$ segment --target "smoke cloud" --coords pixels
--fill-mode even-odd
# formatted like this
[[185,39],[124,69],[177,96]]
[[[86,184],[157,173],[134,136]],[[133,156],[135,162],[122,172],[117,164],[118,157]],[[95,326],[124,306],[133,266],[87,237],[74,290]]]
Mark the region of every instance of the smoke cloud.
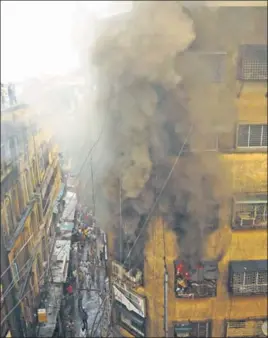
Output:
[[[191,46],[195,39],[193,22],[178,2],[145,2],[135,2],[131,12],[98,22],[96,29],[96,38],[90,49],[90,62],[96,83],[95,102],[96,111],[100,120],[106,120],[104,135],[95,154],[95,164],[98,168],[97,177],[100,208],[98,214],[102,223],[109,227],[113,226],[116,233],[116,259],[124,261],[159,193],[170,171],[172,164],[170,155],[178,154],[191,127],[193,132],[185,147],[183,154],[158,204],[158,212],[178,234],[180,256],[194,266],[203,256],[203,250],[207,235],[217,227],[218,203],[227,196],[226,181],[222,165],[214,152],[201,152],[208,149],[211,142],[210,131],[215,129],[215,125],[222,125],[227,117],[218,108],[214,110],[219,113],[209,117],[209,101],[204,100],[199,108],[192,105],[190,93],[210,79],[203,69],[202,59],[183,58],[183,53]],[[129,260],[129,264],[141,268],[143,263],[141,257],[146,239],[146,230],[137,243]],[[120,231],[120,198],[121,200],[122,231]]]
[[[154,204],[172,167],[174,157],[178,154],[190,129],[193,130],[168,184],[159,201],[157,211],[177,233],[180,252],[179,256],[193,265],[203,257],[203,250],[208,232],[213,231],[218,210],[214,202],[220,202],[227,194],[226,184],[221,187],[221,182],[226,182],[221,163],[214,152],[201,152],[207,148],[210,141],[209,132],[216,126],[227,120],[226,111],[222,112],[215,106],[215,115],[210,116],[207,111],[212,111],[210,101],[205,99],[196,106],[192,102],[191,97],[204,81],[210,81],[203,69],[202,60],[190,56],[185,57],[185,53],[193,44],[196,39],[193,20],[184,11],[179,2],[171,1],[135,1],[130,12],[99,20],[91,20],[89,24],[85,15],[78,28],[75,35],[84,71],[83,77],[87,84],[78,99],[68,92],[68,109],[62,106],[56,109],[59,117],[57,127],[63,145],[71,151],[70,155],[79,168],[93,143],[92,162],[96,208],[96,216],[102,226],[115,231],[115,259],[124,261]],[[143,269],[143,252],[146,236],[146,229],[139,239],[128,261],[129,265]],[[92,204],[90,173],[91,169],[88,161],[81,175],[83,203]],[[59,111],[66,115],[66,110],[70,111],[70,105],[75,113],[74,120],[67,125],[62,123]],[[41,107],[45,112],[55,111],[57,96],[51,101],[51,94],[47,94],[46,98],[38,102],[52,102],[53,107]],[[202,96],[206,98],[205,88]]]

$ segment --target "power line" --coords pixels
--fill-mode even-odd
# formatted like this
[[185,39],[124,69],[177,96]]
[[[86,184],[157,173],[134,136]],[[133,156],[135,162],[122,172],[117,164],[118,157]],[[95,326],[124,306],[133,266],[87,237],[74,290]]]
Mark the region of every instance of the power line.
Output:
[[[101,129],[101,130],[97,139],[92,146],[89,151],[79,171],[77,176],[79,177],[81,174],[84,167],[87,162],[88,159],[92,153],[94,149],[97,145],[100,140],[103,133],[105,124],[107,119],[107,115],[106,115],[103,122]],[[68,206],[74,197],[74,195],[73,195],[70,200],[68,204],[67,204]],[[65,217],[67,217],[71,214],[71,210],[70,213]]]
[[[1,322],[0,326],[1,324],[2,326],[5,321],[13,312],[25,297],[31,292],[33,291],[31,289],[27,291],[19,300],[16,304],[9,312],[4,318]],[[46,273],[46,271],[40,278],[40,280],[38,284],[39,287],[41,283],[40,283],[42,279]]]
[[[24,276],[31,271],[34,261],[38,254],[38,252],[39,246],[37,245],[33,253],[31,253],[31,256],[26,262],[20,269],[17,273],[19,276],[19,277],[16,281],[14,280],[9,284],[3,295],[3,300],[2,298],[3,302],[7,296],[18,282],[18,281],[22,279],[23,275]],[[31,260],[32,260],[32,264],[30,265],[28,271],[27,269],[22,273],[24,274],[20,274],[21,272],[24,268],[29,262]],[[60,251],[57,254],[57,258],[61,252],[64,248],[63,246]],[[46,249],[49,249],[49,243],[47,243]],[[56,234],[53,239],[53,240],[56,239]]]
[[150,219],[151,216],[154,210],[160,199],[163,192],[166,187],[169,180],[174,170],[186,144],[188,139],[190,135],[192,130],[192,126],[191,126],[186,137],[185,138],[183,143],[179,151],[175,161],[163,185],[161,190],[154,203],[142,227],[131,248],[129,251],[127,256],[123,264],[124,266],[125,264],[133,251],[133,250],[139,239],[145,228],[145,227]]
[[[13,259],[14,260],[18,257],[21,251],[25,248],[26,244],[28,244],[28,242],[32,239],[33,235],[33,233],[28,239],[26,243],[24,243],[24,245],[22,247]],[[10,263],[9,265],[4,271],[1,275],[0,278],[2,278],[7,272],[11,267]]]

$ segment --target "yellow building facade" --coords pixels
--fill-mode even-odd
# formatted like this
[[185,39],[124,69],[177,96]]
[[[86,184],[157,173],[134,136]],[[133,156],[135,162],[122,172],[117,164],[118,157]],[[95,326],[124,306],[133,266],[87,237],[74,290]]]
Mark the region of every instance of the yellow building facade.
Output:
[[4,285],[4,296],[8,297],[12,292],[18,301],[21,300],[21,316],[26,326],[26,331],[34,323],[36,310],[39,300],[40,288],[43,283],[49,256],[49,243],[50,229],[54,204],[60,189],[61,177],[58,159],[58,150],[51,137],[31,122],[31,112],[28,106],[15,106],[4,111],[1,117],[2,132],[1,143],[1,227],[11,272],[12,282],[10,286]]
[[[175,275],[174,262],[180,255],[177,236],[161,218],[152,218],[148,230],[148,239],[145,250],[144,286],[139,293],[147,298],[146,337],[164,337],[164,255],[166,259],[168,274],[168,310],[168,337],[248,337],[265,336],[264,328],[267,317],[267,28],[266,4],[259,7],[248,7],[245,2],[244,7],[220,7],[215,10],[204,8],[193,9],[190,14],[196,26],[197,37],[191,50],[178,57],[178,70],[183,76],[189,99],[189,110],[211,115],[226,114],[226,126],[218,126],[216,154],[229,181],[229,198],[219,208],[219,228],[208,236],[205,248],[204,260],[218,261],[219,276],[216,287],[216,296],[200,298],[196,297],[189,299],[176,298],[174,290],[175,284]],[[192,57],[194,70],[196,57],[209,56],[207,63],[201,63],[202,71],[209,71],[209,76],[203,82],[197,69],[189,73],[188,61]],[[124,329],[120,330],[124,337],[135,336]],[[187,161],[187,158],[181,158],[178,162]]]

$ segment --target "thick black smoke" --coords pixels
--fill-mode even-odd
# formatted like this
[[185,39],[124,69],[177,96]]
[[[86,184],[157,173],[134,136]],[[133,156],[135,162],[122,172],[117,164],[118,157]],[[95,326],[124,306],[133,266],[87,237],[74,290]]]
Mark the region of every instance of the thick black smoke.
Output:
[[[101,222],[109,227],[113,226],[117,234],[116,248],[116,259],[124,261],[139,231],[159,194],[172,166],[170,155],[177,155],[191,127],[195,136],[189,139],[176,169],[166,189],[162,194],[158,207],[158,211],[178,233],[181,256],[193,264],[202,257],[203,245],[207,233],[213,229],[217,206],[213,204],[218,197],[215,191],[216,183],[220,174],[220,164],[214,154],[203,154],[188,151],[194,149],[205,150],[207,141],[207,131],[211,130],[215,122],[213,117],[207,116],[201,112],[191,111],[187,87],[192,79],[187,82],[176,72],[178,56],[188,48],[195,38],[192,20],[184,13],[179,3],[171,1],[160,2],[134,2],[133,12],[101,21],[97,27],[97,36],[92,48],[90,62],[93,66],[92,73],[96,79],[95,107],[100,121],[105,121],[104,133],[95,155],[95,163],[98,169],[97,178],[100,209],[97,216],[101,217]],[[146,236],[146,230],[139,240],[130,258],[136,267],[142,259],[142,254]],[[120,197],[121,205],[122,226],[120,231]]]

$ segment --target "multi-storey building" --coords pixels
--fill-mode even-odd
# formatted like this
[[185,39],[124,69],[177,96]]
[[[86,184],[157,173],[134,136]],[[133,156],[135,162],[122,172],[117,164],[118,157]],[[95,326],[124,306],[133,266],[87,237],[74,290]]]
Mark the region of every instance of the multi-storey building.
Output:
[[[189,100],[189,109],[205,116],[225,115],[226,125],[220,125],[215,134],[213,146],[209,150],[214,152],[230,179],[230,186],[227,201],[219,205],[217,218],[218,228],[209,235],[205,244],[204,261],[201,268],[212,271],[210,285],[202,284],[182,294],[177,291],[177,272],[184,268],[178,260],[180,250],[175,232],[166,224],[163,237],[163,220],[159,218],[153,219],[148,230],[148,239],[145,250],[144,287],[131,288],[138,296],[135,309],[134,294],[127,296],[126,292],[116,299],[125,304],[125,311],[118,312],[121,318],[117,319],[123,336],[137,336],[164,337],[164,319],[167,314],[168,336],[173,337],[246,337],[267,336],[267,167],[267,6],[262,3],[255,7],[254,2],[241,2],[237,6],[232,2],[215,2],[216,8],[193,6],[189,12],[194,22],[196,30],[196,39],[190,49],[178,57],[178,69],[183,76]],[[166,314],[164,304],[164,261],[165,256],[168,274],[168,285]],[[138,304],[142,305],[142,296],[146,296],[147,309],[138,315]],[[188,161],[188,156],[183,157],[178,161]],[[188,60],[193,60],[190,68]]]
[[36,321],[36,310],[40,301],[40,289],[43,283],[49,260],[49,256],[53,233],[52,221],[55,202],[60,189],[61,178],[58,160],[57,148],[54,144],[52,139],[34,124],[31,120],[31,113],[29,107],[24,105],[10,107],[2,112],[1,119],[1,244],[1,271],[2,299],[1,333],[10,329],[12,336],[32,335],[32,330]]

